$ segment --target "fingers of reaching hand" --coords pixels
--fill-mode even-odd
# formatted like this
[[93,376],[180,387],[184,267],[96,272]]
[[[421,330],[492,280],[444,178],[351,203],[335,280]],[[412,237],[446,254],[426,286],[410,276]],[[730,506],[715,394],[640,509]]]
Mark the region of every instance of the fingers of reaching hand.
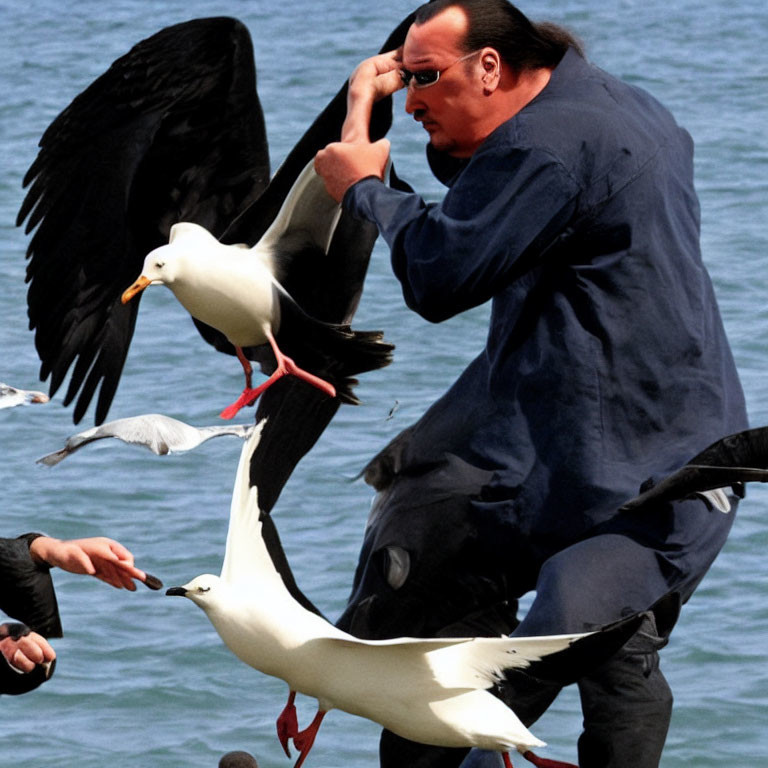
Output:
[[145,572],[137,568],[130,562],[118,558],[113,554],[109,556],[94,556],[92,560],[95,567],[94,576],[117,588],[123,588],[133,591],[137,588],[133,580],[145,581],[146,577]]
[[96,577],[117,588],[123,588],[134,591],[136,586],[133,580],[146,581],[146,573],[134,566],[134,558],[131,552],[117,541],[106,537],[93,537],[63,541],[49,537],[39,537],[30,544],[30,552],[35,558],[48,564],[73,573],[91,575]]
[[75,540],[68,543],[75,546],[79,551],[77,562],[84,564],[87,560],[88,568],[77,572],[90,574],[117,588],[124,588],[135,592],[136,586],[133,579],[143,581],[147,578],[145,572],[133,566],[134,558],[130,551],[117,541],[104,537],[94,537],[89,539]]
[[119,561],[124,561],[131,565],[134,561],[132,553],[118,542],[112,539],[105,537],[92,537],[90,538],[73,540],[68,543],[78,548],[87,556],[92,559],[97,558]]
[[64,541],[50,537],[45,536],[36,538],[30,545],[30,554],[35,558],[53,567],[58,567],[73,573],[94,574],[94,569],[89,557],[84,551],[80,540]]
[[119,542],[111,539],[104,539],[113,553],[121,560],[131,565],[134,563],[134,558],[131,552]]

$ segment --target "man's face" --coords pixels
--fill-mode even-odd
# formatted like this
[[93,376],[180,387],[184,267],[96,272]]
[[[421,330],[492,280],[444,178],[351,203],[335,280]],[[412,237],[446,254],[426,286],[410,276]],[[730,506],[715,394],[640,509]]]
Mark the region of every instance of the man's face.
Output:
[[438,82],[419,89],[413,81],[408,85],[405,109],[419,122],[430,135],[430,143],[437,149],[458,157],[469,157],[485,137],[481,132],[479,122],[482,115],[483,101],[478,58],[470,57],[464,61],[457,61],[467,53],[460,47],[467,31],[467,17],[462,9],[451,7],[421,25],[415,25],[410,28],[403,47],[403,67],[412,72],[427,70],[440,70]]

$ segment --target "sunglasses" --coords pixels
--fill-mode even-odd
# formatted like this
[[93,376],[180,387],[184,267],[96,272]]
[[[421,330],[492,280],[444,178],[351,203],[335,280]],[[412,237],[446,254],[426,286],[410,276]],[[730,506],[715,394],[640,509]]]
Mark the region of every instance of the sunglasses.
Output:
[[400,72],[401,78],[403,83],[406,88],[413,82],[415,88],[426,88],[431,86],[438,82],[441,74],[456,64],[466,60],[480,52],[481,48],[463,56],[453,62],[447,66],[440,70],[434,69],[425,69],[417,71],[412,71],[405,68],[401,67]]

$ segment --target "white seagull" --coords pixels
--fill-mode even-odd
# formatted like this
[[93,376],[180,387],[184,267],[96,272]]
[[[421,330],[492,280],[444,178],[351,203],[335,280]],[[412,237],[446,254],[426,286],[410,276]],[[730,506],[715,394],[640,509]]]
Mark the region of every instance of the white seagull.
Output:
[[[280,277],[294,259],[308,253],[327,256],[342,209],[330,196],[310,161],[294,184],[277,217],[261,239],[251,249],[246,245],[225,245],[199,224],[183,222],[171,227],[169,243],[147,254],[140,277],[121,295],[125,304],[151,284],[165,284],[195,319],[223,333],[234,348],[246,374],[246,387],[238,400],[222,412],[222,418],[232,418],[243,406],[251,404],[264,390],[289,372],[333,397],[338,393],[333,384],[299,366],[279,348],[276,339],[284,318],[290,317],[290,344],[314,360],[320,370],[332,369],[341,360],[371,359],[374,368],[389,363],[391,346],[382,342],[379,332],[353,332],[347,326],[320,322],[307,315],[280,284]],[[260,346],[270,344],[277,366],[267,380],[255,389],[251,385],[252,368],[242,349]]]
[[35,403],[47,403],[50,399],[45,393],[37,391],[19,389],[0,382],[0,409],[32,404]]
[[[225,555],[220,576],[202,574],[185,585],[168,589],[166,594],[186,597],[202,608],[226,645],[238,658],[263,673],[280,678],[290,686],[289,703],[278,721],[278,731],[287,754],[287,741],[290,736],[300,753],[295,768],[303,763],[325,714],[334,707],[369,719],[409,740],[446,747],[477,747],[502,753],[507,768],[512,768],[508,751],[516,749],[538,765],[566,765],[537,758],[529,749],[544,746],[490,690],[508,668],[534,668],[552,654],[576,654],[582,661],[593,652],[605,659],[635,632],[640,620],[636,617],[601,631],[576,635],[525,637],[361,640],[339,629],[295,600],[292,579],[285,579],[286,562],[269,516],[260,512],[257,487],[249,484],[250,459],[258,444],[262,425],[258,425],[242,450],[233,493]],[[299,732],[293,702],[296,691],[318,699],[318,711],[311,725]]]
[[53,466],[84,446],[95,441],[108,438],[116,438],[126,443],[145,447],[157,455],[164,455],[192,450],[207,440],[217,437],[230,435],[246,439],[254,429],[254,425],[235,425],[195,427],[181,421],[162,414],[144,414],[138,416],[118,419],[68,437],[63,448],[38,459],[37,463]]

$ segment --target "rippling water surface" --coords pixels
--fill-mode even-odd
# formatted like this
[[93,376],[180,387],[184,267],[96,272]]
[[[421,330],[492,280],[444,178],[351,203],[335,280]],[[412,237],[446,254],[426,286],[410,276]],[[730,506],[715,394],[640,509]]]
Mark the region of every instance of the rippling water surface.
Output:
[[[207,768],[229,749],[251,750],[264,768],[289,765],[274,737],[274,720],[284,702],[285,686],[240,664],[221,644],[207,620],[194,606],[142,589],[134,594],[117,592],[94,580],[55,572],[66,636],[55,644],[60,659],[55,679],[34,694],[1,701],[0,755],[16,764],[36,768],[95,768],[104,764],[145,768]],[[24,237],[13,225],[22,197],[20,185],[44,128],[70,100],[130,46],[169,23],[222,13],[240,18],[252,33],[274,168],[361,58],[375,51],[411,6],[401,0],[378,2],[194,0],[35,0],[25,3],[0,1],[4,41],[0,53],[0,381],[36,389],[38,362],[26,323]],[[703,215],[703,246],[744,383],[753,425],[768,425],[768,206],[768,58],[768,12],[763,0],[737,2],[548,0],[520,6],[533,17],[563,21],[582,37],[594,62],[658,95],[692,133],[697,145],[696,170]],[[48,406],[0,411],[2,536],[38,529],[60,537],[111,535],[131,547],[140,564],[172,586],[204,571],[218,571],[224,547],[229,500],[240,442],[215,440],[191,454],[162,458],[119,444],[97,444],[49,470],[34,463],[75,430],[59,396]],[[297,469],[274,514],[300,585],[330,617],[338,616],[349,590],[370,498],[366,485],[349,481],[386,441],[419,416],[482,347],[488,312],[484,307],[436,327],[405,310],[383,246],[378,243],[358,317],[358,326],[383,328],[398,348],[393,366],[365,377],[358,390],[364,406],[342,409],[315,449]],[[744,504],[728,545],[684,613],[663,658],[677,701],[663,768],[768,765],[768,494],[755,487]],[[157,411],[205,425],[242,385],[238,365],[209,349],[168,291],[148,292],[111,418]],[[377,765],[377,727],[336,711],[326,719],[308,763],[313,768]],[[391,133],[398,169],[430,200],[443,194],[423,162],[423,131],[402,114]],[[536,728],[558,758],[574,759],[580,716],[576,692],[567,689]],[[302,700],[299,718],[309,721],[315,702]]]

